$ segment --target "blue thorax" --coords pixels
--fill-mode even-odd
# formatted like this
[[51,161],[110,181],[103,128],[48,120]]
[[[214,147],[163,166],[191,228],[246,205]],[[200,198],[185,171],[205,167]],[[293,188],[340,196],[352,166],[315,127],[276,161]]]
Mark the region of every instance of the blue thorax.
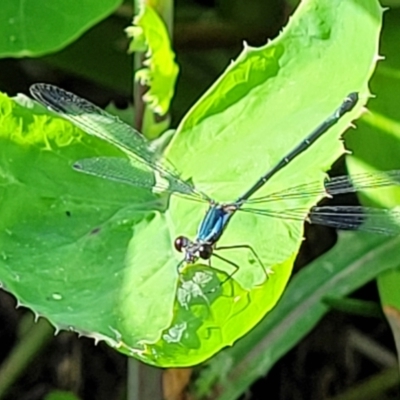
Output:
[[196,242],[209,243],[213,244],[218,241],[223,232],[226,227],[229,220],[236,208],[231,205],[224,205],[213,203],[215,204],[211,204],[206,214],[199,227],[197,235]]

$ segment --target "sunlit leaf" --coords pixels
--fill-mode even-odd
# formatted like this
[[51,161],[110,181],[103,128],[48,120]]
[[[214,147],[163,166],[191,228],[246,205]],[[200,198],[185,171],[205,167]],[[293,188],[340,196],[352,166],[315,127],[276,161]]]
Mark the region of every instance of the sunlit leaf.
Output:
[[142,5],[139,13],[135,18],[132,27],[127,28],[128,36],[133,37],[130,48],[131,51],[145,51],[146,58],[143,63],[146,66],[136,72],[136,78],[141,84],[149,87],[143,98],[144,100],[155,113],[162,116],[167,113],[174,91],[175,83],[179,70],[178,66],[175,62],[175,53],[172,51],[168,32],[165,24],[154,9],[146,5]]

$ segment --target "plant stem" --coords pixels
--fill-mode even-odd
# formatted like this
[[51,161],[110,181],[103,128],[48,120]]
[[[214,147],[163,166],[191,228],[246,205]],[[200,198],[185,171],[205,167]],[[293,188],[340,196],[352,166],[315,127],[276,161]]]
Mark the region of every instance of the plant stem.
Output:
[[[128,358],[128,400],[163,400],[162,379],[162,369],[158,369],[144,364],[132,358]],[[134,0],[136,14],[141,6],[147,4],[152,6],[159,14],[166,24],[170,35],[171,35],[173,10],[173,0]],[[135,118],[134,125],[137,130],[142,131],[144,115],[146,111],[146,105],[143,100],[143,95],[148,89],[135,80],[134,75],[133,90],[135,110]],[[142,68],[145,54],[136,52],[134,55],[134,71]]]

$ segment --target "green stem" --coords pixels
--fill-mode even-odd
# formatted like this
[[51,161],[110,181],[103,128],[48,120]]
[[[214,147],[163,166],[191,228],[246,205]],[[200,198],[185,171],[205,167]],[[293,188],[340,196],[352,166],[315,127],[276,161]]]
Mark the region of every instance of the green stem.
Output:
[[[158,369],[153,367],[148,366],[132,358],[128,359],[128,384],[127,389],[128,393],[127,400],[163,400],[162,379],[162,369]],[[148,4],[155,8],[166,24],[170,35],[171,35],[173,20],[173,0],[133,0],[136,14],[142,5]],[[134,125],[137,130],[142,131],[143,125],[144,115],[146,111],[146,105],[143,100],[143,95],[147,88],[136,82],[133,75],[134,100],[135,112],[135,120]],[[134,72],[143,67],[144,54],[135,52],[134,57]]]
[[13,349],[1,367],[0,372],[0,399],[4,398],[5,394],[22,373],[25,369],[38,354],[43,347],[50,341],[54,334],[54,329],[46,319],[40,319],[21,339]]

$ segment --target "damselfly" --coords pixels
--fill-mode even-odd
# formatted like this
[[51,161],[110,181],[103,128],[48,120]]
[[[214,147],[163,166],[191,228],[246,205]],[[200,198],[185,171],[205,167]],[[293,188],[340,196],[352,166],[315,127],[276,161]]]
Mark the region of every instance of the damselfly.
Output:
[[[335,124],[346,113],[352,110],[358,101],[358,93],[350,93],[337,110],[279,162],[269,170],[242,195],[235,201],[227,203],[218,203],[197,189],[190,183],[181,179],[177,173],[160,161],[157,153],[151,144],[138,131],[91,103],[73,94],[48,84],[35,84],[30,89],[32,96],[38,101],[50,109],[73,123],[87,133],[111,143],[127,154],[128,158],[104,157],[89,158],[77,161],[73,166],[77,171],[139,187],[152,188],[156,186],[191,199],[208,202],[208,211],[199,226],[196,238],[192,240],[183,235],[176,238],[174,245],[176,250],[185,253],[180,265],[196,263],[199,259],[208,260],[214,256],[238,268],[237,264],[215,252],[222,249],[217,244],[235,213],[239,211],[265,216],[295,220],[306,220],[310,222],[342,229],[358,229],[366,231],[387,234],[400,234],[399,211],[355,206],[314,206],[304,214],[304,209],[292,209],[276,212],[267,207],[271,202],[324,194],[328,196],[399,184],[400,170],[360,174],[350,177],[344,176],[333,178],[325,183],[325,187],[322,192],[319,182],[292,187],[278,193],[256,198],[255,193],[261,188],[276,174],[307,149]],[[152,179],[144,179],[136,174],[132,168],[133,159],[135,164],[161,177],[161,183],[157,183]],[[236,245],[222,247],[237,248],[244,247],[251,251],[256,259],[262,264],[257,255],[250,245]]]

